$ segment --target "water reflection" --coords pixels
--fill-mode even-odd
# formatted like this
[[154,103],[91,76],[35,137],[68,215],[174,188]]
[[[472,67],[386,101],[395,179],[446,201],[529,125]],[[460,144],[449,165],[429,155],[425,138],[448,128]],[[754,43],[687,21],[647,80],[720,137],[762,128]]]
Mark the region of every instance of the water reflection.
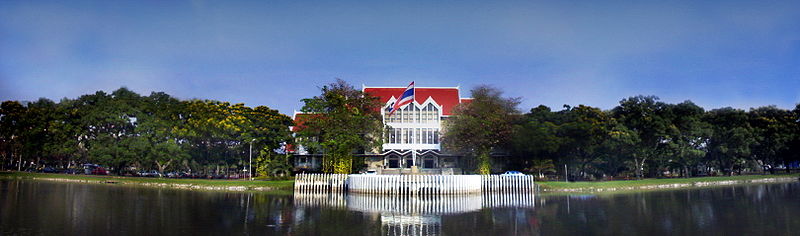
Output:
[[452,195],[411,196],[403,195],[379,195],[357,194],[327,193],[317,193],[315,194],[294,194],[294,206],[304,207],[318,206],[370,213],[415,214],[428,214],[436,215],[453,214],[478,211],[483,208],[510,207],[535,208],[535,194],[492,194]]
[[210,192],[40,181],[0,180],[0,235],[29,234],[62,235],[144,235],[161,234],[184,235],[241,235],[245,234],[276,235],[517,235],[780,235],[797,235],[800,224],[800,183],[768,184],[619,194],[538,196],[510,195],[489,195],[425,197],[385,197],[369,195],[275,195],[262,193]]
[[500,208],[524,208],[533,209],[535,205],[535,194],[491,194],[451,195],[426,195],[420,196],[392,195],[347,194],[339,193],[306,193],[294,195],[294,205],[298,208],[309,208],[322,207],[330,209],[338,209],[361,213],[374,216],[379,215],[382,235],[442,235],[442,222],[443,216],[473,212],[477,212],[483,209]]

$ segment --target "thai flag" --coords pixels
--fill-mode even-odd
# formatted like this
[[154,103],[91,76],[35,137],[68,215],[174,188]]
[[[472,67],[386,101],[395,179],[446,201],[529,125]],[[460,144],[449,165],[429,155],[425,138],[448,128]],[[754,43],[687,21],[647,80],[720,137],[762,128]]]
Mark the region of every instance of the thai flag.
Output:
[[414,82],[412,81],[401,95],[397,101],[395,101],[388,115],[391,115],[402,106],[409,104],[413,102],[415,98],[414,96],[415,92],[414,86]]

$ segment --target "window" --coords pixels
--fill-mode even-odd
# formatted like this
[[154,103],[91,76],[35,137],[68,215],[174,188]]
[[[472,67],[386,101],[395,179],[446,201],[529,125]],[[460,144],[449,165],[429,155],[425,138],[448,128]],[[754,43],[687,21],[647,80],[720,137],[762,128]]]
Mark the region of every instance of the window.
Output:
[[435,161],[435,157],[433,156],[425,156],[423,160],[423,168],[436,168]]
[[427,106],[422,108],[420,113],[421,117],[421,123],[423,123],[427,122],[428,118],[428,108]]
[[426,136],[426,143],[431,144],[435,144],[434,141],[433,137],[434,129],[427,129],[425,134]]
[[397,134],[396,129],[392,128],[388,128],[386,132],[387,133],[386,142],[387,143],[395,143],[398,141],[397,138]]

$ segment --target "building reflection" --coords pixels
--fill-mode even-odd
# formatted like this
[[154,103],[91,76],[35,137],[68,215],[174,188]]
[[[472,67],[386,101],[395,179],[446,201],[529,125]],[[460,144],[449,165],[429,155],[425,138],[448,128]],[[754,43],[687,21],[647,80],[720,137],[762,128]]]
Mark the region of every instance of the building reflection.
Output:
[[351,211],[361,212],[366,216],[380,219],[382,235],[442,235],[442,216],[449,215],[476,212],[486,208],[535,208],[534,194],[488,194],[456,195],[416,196],[397,196],[353,194],[339,194],[319,193],[317,194],[294,194],[294,205],[299,209],[311,207],[322,207],[330,209],[345,209]]
[[405,215],[383,214],[381,216],[381,222],[383,235],[399,236],[404,235],[412,236],[431,235],[442,235],[442,216],[438,215]]

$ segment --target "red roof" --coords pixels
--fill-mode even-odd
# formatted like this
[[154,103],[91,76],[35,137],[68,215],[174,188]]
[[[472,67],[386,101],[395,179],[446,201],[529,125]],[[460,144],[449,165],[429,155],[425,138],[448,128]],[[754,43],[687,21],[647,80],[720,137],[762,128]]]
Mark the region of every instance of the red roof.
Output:
[[309,119],[314,117],[314,114],[302,113],[296,112],[298,113],[295,113],[293,118],[295,126],[291,126],[291,131],[293,132],[297,132],[302,128],[305,121]]
[[[303,128],[304,123],[309,119],[314,118],[314,114],[303,113],[295,112],[294,116],[293,117],[294,125],[290,127],[290,131],[294,133],[298,132],[302,128]],[[287,151],[292,152],[292,153],[296,151],[296,146],[293,144],[288,144],[287,147]]]
[[[454,87],[452,88],[435,88],[415,87],[415,100],[420,104],[425,102],[430,96],[438,105],[442,106],[443,114],[447,116],[452,115],[452,109],[464,100],[459,97],[459,89]],[[382,104],[386,104],[392,96],[393,97],[397,98],[403,93],[405,89],[404,87],[389,88],[373,87],[365,87],[364,92],[372,96],[379,97]]]

